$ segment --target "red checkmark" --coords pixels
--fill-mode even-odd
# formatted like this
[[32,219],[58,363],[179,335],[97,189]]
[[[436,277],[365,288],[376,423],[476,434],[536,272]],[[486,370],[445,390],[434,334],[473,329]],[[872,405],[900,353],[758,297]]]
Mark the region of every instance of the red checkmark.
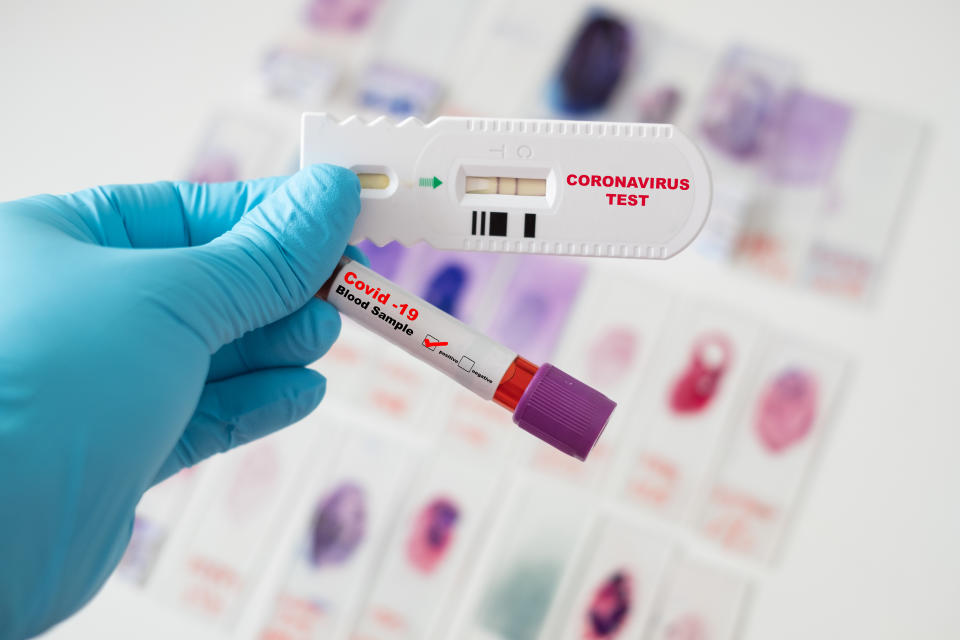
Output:
[[425,338],[424,343],[423,343],[425,347],[430,348],[441,346],[447,346],[448,342],[439,341],[435,342],[432,342]]

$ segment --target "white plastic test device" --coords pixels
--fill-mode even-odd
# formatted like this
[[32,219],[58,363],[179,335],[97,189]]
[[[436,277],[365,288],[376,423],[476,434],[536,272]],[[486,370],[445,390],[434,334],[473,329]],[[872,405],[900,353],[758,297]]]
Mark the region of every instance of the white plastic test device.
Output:
[[302,122],[301,166],[326,162],[350,168],[360,176],[362,208],[352,240],[369,239],[380,246],[394,240],[408,246],[421,240],[441,249],[664,259],[677,254],[696,237],[708,216],[711,199],[711,175],[700,151],[687,136],[671,125],[549,120],[441,117],[426,125],[413,117],[396,124],[383,117],[368,123],[355,116],[340,121],[326,114],[306,113]]

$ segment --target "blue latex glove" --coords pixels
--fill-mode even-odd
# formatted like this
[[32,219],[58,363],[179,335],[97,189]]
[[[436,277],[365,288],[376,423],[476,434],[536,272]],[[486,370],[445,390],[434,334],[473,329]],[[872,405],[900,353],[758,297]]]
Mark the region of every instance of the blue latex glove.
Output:
[[65,196],[37,196],[0,205],[0,638],[19,638],[36,634],[75,612],[96,593],[118,563],[129,540],[135,507],[146,489],[184,467],[295,422],[314,410],[325,390],[325,378],[304,366],[322,356],[338,335],[341,320],[332,305],[313,297],[343,253],[360,206],[358,181],[351,171],[318,165],[286,178],[207,185],[172,183],[101,187]]

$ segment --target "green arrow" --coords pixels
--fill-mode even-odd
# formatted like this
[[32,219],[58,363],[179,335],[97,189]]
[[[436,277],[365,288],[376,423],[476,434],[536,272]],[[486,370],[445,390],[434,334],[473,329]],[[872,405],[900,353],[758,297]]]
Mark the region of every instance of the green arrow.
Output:
[[419,178],[419,186],[424,187],[431,187],[435,189],[442,184],[441,180],[435,176],[431,178]]

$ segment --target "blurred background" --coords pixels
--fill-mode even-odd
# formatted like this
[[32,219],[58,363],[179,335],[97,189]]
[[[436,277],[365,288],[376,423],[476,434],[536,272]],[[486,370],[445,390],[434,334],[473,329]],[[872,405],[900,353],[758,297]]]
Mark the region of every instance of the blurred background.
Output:
[[960,412],[957,407],[960,258],[953,245],[960,231],[951,175],[960,164],[960,87],[949,70],[960,57],[958,5],[943,1],[766,3],[753,0],[651,2],[375,0],[36,2],[6,0],[0,10],[0,200],[108,183],[180,179],[219,181],[288,173],[297,169],[301,111],[428,119],[443,114],[675,123],[697,140],[711,164],[716,188],[710,222],[695,244],[674,261],[653,262],[444,253],[427,247],[365,246],[377,270],[538,362],[549,360],[619,400],[616,416],[586,465],[564,458],[513,427],[505,411],[476,399],[386,343],[346,323],[336,348],[315,365],[330,380],[323,407],[289,430],[180,474],[146,494],[128,551],[114,578],[85,610],[48,634],[51,638],[490,639],[954,638],[960,636],[960,464]]

